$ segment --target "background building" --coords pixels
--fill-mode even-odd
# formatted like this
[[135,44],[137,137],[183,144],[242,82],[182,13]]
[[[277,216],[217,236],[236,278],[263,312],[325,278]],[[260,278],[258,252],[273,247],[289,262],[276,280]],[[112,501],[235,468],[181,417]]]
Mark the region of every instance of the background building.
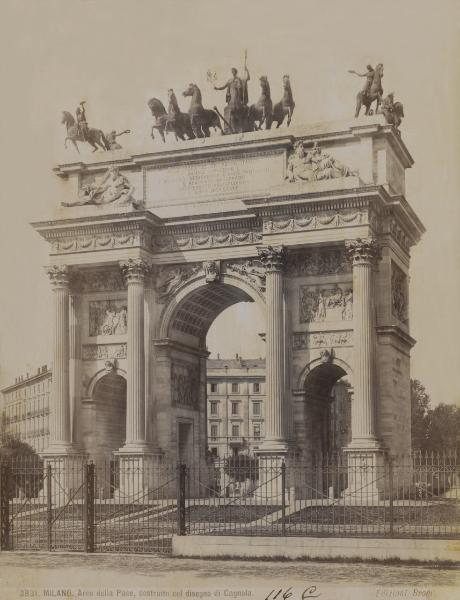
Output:
[[[238,355],[232,359],[207,359],[207,396],[208,448],[214,456],[223,456],[257,450],[265,435],[264,425],[266,392],[265,373],[265,359],[245,359]],[[339,452],[351,441],[351,404],[352,390],[346,379],[341,379],[334,385],[328,398],[311,396],[310,401],[315,411],[315,427],[312,422],[304,424],[311,440],[311,451],[318,459],[322,455]]]
[[257,448],[264,435],[265,368],[265,359],[244,359],[237,355],[232,359],[207,359],[207,401],[208,445],[209,451],[216,456],[222,456],[246,450],[252,451]]
[[49,427],[50,397],[52,373],[45,365],[38,369],[36,374],[17,377],[14,384],[2,389],[3,402],[2,411],[4,415],[4,421],[7,431],[16,435],[38,452],[45,450],[49,444]]

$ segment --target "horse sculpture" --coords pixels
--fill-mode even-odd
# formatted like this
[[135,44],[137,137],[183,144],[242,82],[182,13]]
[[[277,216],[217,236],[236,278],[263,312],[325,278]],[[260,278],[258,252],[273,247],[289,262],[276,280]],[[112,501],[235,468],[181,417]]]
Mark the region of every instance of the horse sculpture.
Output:
[[[250,106],[248,118],[250,130],[260,130],[263,124],[265,123],[265,128],[270,129],[272,124],[273,116],[273,104],[271,98],[270,86],[266,76],[261,76],[260,79],[261,91],[261,95],[257,103]],[[259,124],[256,126],[256,121]]]
[[383,64],[379,63],[375,69],[374,76],[370,88],[367,92],[361,91],[357,94],[357,102],[355,115],[356,119],[359,115],[362,105],[366,106],[365,114],[369,116],[372,103],[376,101],[377,103],[375,112],[377,113],[381,104],[383,91],[381,82],[383,75]]
[[67,111],[63,111],[62,116],[61,123],[66,125],[67,135],[64,142],[65,148],[67,148],[67,141],[71,140],[79,154],[79,149],[76,141],[89,143],[93,148],[93,152],[97,151],[99,147],[103,150],[110,150],[110,145],[101,129],[89,128],[88,129],[85,137],[76,123],[75,119],[71,113]]
[[190,121],[192,130],[195,137],[201,138],[210,136],[210,128],[219,129],[222,135],[224,133],[220,121],[220,119],[216,111],[209,109],[205,109],[202,104],[202,98],[200,88],[192,82],[187,89],[183,91],[183,96],[186,97],[191,96],[191,101],[189,111]]
[[156,98],[151,98],[147,103],[156,122],[152,125],[151,134],[152,139],[155,139],[154,134],[154,129],[157,129],[164,143],[166,141],[165,134],[174,132],[176,139],[186,140],[186,135],[188,139],[193,139],[195,136],[191,127],[189,115],[181,112],[177,103],[173,90],[168,90],[169,104],[169,112],[167,112],[162,102]]
[[281,126],[286,116],[287,116],[287,126],[290,126],[295,105],[291,88],[289,75],[283,75],[283,91],[284,89],[283,97],[280,102],[276,103],[273,110],[273,122],[277,122],[277,129]]

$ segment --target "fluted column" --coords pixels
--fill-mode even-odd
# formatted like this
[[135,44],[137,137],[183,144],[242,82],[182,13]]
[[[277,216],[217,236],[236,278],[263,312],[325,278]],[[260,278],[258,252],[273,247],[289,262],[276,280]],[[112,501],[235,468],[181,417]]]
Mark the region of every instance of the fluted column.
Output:
[[267,316],[266,343],[266,395],[265,418],[265,439],[260,448],[265,451],[282,451],[287,449],[287,410],[285,394],[285,339],[283,270],[286,253],[284,246],[278,247],[264,247],[259,249],[259,256],[266,269],[266,294]]
[[126,441],[122,451],[139,452],[147,450],[145,419],[145,368],[144,325],[144,285],[145,277],[149,270],[149,265],[141,259],[130,259],[119,263],[127,285],[128,295],[128,312],[127,319],[128,323],[127,342],[127,364],[128,368],[127,387]]
[[380,248],[373,238],[355,240],[346,242],[346,247],[353,264],[353,302],[354,324],[354,399],[352,405],[352,440],[348,448],[372,449],[381,446],[376,438],[375,421],[376,390],[375,381],[375,316],[373,296],[373,270],[380,256]]
[[71,418],[69,388],[69,274],[67,265],[48,267],[47,271],[52,285],[54,300],[53,354],[52,400],[50,444],[46,452],[56,454],[67,454],[73,450],[71,440]]

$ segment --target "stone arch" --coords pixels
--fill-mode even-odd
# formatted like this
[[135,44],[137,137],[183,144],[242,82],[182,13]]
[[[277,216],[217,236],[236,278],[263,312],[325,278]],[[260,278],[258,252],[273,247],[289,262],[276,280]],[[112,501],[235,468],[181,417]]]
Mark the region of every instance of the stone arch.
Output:
[[188,282],[178,290],[164,307],[158,329],[158,337],[162,339],[171,337],[173,329],[181,326],[181,315],[187,315],[186,321],[183,325],[183,329],[187,329],[196,337],[205,337],[210,326],[217,316],[227,308],[239,302],[255,302],[265,313],[265,299],[263,293],[240,276],[232,274],[221,274],[219,282],[206,282],[204,275]]
[[[105,368],[103,368],[95,373],[91,378],[87,384],[84,396],[88,398],[93,398],[94,389],[98,381],[110,372]],[[124,370],[117,367],[112,370],[115,374],[122,376],[126,381],[127,377],[127,372]]]
[[[352,380],[352,370],[349,364],[341,359],[327,353],[324,357],[313,360],[305,366],[298,379],[298,388],[295,393],[302,398],[302,425],[304,429],[306,440],[301,440],[301,444],[316,461],[320,461],[327,457],[329,461],[338,455],[351,439],[351,409],[352,389],[349,384]],[[348,382],[342,379],[348,377]]]
[[[353,381],[353,372],[351,366],[345,361],[335,356],[331,360],[326,362],[320,358],[315,359],[306,365],[299,375],[297,383],[297,390],[300,392],[304,391],[307,379],[315,369],[323,365],[328,365],[335,367],[335,371],[339,376],[337,379],[341,377],[348,376],[351,384]],[[338,374],[342,372],[342,374]]]
[[117,372],[119,370],[115,369],[99,371],[99,376],[92,387],[92,397],[95,409],[93,425],[95,429],[96,449],[96,458],[110,459],[113,452],[120,449],[124,444],[126,440],[127,383],[126,377]]

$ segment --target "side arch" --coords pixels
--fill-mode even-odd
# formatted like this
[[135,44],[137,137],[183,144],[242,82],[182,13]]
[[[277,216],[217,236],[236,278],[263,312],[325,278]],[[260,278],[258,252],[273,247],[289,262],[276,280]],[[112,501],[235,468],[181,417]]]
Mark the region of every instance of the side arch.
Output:
[[331,361],[325,362],[320,358],[314,359],[304,367],[299,376],[297,382],[296,391],[303,392],[309,376],[316,368],[323,366],[328,366],[334,368],[337,374],[337,379],[344,376],[348,376],[352,385],[353,385],[353,371],[350,365],[345,361],[334,356]]
[[85,394],[84,394],[88,399],[93,397],[95,387],[99,380],[103,378],[103,377],[111,372],[121,376],[127,381],[127,372],[124,370],[117,367],[110,371],[104,368],[96,372],[90,380],[86,387]]

